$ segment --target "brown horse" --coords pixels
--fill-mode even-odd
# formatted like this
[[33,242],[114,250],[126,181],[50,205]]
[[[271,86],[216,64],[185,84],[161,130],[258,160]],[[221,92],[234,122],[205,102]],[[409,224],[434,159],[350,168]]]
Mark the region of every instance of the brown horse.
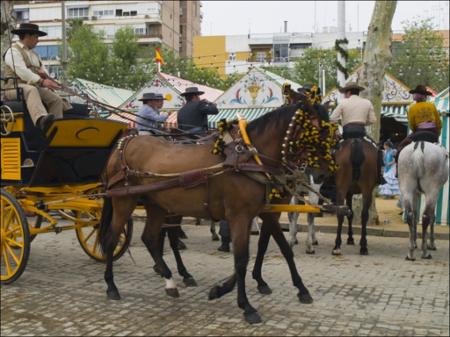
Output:
[[[249,255],[249,240],[251,220],[261,212],[266,202],[266,185],[254,179],[245,172],[233,170],[224,170],[209,175],[203,183],[188,188],[174,186],[145,193],[144,205],[148,215],[142,239],[159,268],[162,276],[166,279],[166,288],[169,294],[177,292],[169,270],[160,253],[160,229],[165,217],[169,213],[202,218],[225,219],[229,222],[231,232],[235,262],[235,281],[238,285],[238,306],[244,310],[245,319],[251,323],[261,322],[260,316],[248,301],[245,288],[245,278]],[[135,172],[149,172],[159,174],[172,174],[197,170],[207,167],[218,167],[223,161],[223,157],[211,154],[211,144],[196,145],[184,144],[176,144],[150,136],[137,136],[128,141],[123,151],[113,150],[103,176],[106,186],[123,168],[124,163]],[[250,138],[264,162],[269,162],[272,167],[283,170],[282,158],[286,157],[283,145],[291,137],[302,131],[304,127],[300,126],[295,130],[295,134],[289,135],[296,112],[300,108],[314,121],[315,110],[305,101],[300,104],[279,108],[250,123],[247,129]],[[136,206],[138,195],[116,195],[104,204],[112,203],[112,221],[106,215],[101,222],[100,241],[107,258],[105,278],[108,287],[107,294],[110,299],[121,299],[118,290],[113,280],[112,256],[124,223],[131,215]],[[115,186],[116,189],[127,184],[131,186],[159,183],[164,179],[147,175],[138,175],[130,174],[127,181],[120,180]],[[294,157],[298,163],[305,163],[306,159],[314,150],[308,147],[297,153],[290,153],[290,158]],[[309,304],[312,300],[309,292],[300,279],[300,300]],[[328,174],[329,164],[327,160],[319,159],[320,169],[324,174]],[[328,129],[317,127],[322,136],[328,137]]]
[[[347,244],[354,245],[352,225],[353,216],[352,207],[352,196],[355,194],[362,194],[363,202],[361,216],[362,227],[361,231],[360,248],[360,255],[368,255],[367,240],[367,225],[369,208],[372,202],[372,192],[377,183],[378,173],[377,163],[378,153],[378,149],[368,141],[360,138],[351,138],[343,141],[335,154],[335,159],[340,168],[336,172],[336,206],[343,205],[345,200],[350,211],[347,216],[349,225]],[[341,234],[344,215],[337,213],[338,222],[337,235],[335,242],[335,246],[332,252],[333,255],[341,255]]]

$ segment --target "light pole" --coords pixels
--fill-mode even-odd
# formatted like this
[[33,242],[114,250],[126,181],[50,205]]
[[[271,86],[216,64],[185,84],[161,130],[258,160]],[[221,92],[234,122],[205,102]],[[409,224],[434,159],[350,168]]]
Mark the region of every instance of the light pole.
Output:
[[67,79],[67,51],[66,30],[66,24],[65,17],[66,19],[65,6],[65,1],[61,1],[61,7],[62,27],[62,56],[61,60],[62,68],[62,83],[64,84],[68,84],[66,83]]

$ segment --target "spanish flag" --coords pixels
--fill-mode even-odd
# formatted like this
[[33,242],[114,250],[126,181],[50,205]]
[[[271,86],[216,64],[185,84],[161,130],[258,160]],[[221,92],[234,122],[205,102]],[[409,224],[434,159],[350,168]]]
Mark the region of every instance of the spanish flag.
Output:
[[161,64],[161,65],[165,64],[165,63],[161,55],[161,52],[159,47],[155,48],[155,62]]

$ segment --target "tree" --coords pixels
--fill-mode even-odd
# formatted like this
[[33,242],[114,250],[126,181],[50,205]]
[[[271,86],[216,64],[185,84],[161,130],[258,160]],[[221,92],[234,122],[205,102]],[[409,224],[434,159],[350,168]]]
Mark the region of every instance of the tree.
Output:
[[416,19],[412,21],[407,21],[403,23],[405,33],[400,42],[394,43],[392,48],[393,58],[388,68],[388,70],[408,85],[408,86],[413,87],[420,83],[428,86],[438,91],[440,91],[447,87],[449,82],[449,58],[443,43],[443,39],[441,35],[435,31],[430,17],[422,20]]
[[[1,1],[1,24],[0,28],[1,40],[1,55],[5,55],[4,54],[10,46],[10,39],[12,39],[12,35],[11,30],[15,28],[16,24],[16,19],[13,6],[13,1],[8,0],[6,1]],[[4,62],[1,62],[1,71],[3,74],[4,68]]]
[[155,67],[151,59],[138,60],[139,47],[133,30],[128,27],[122,28],[117,31],[111,48],[102,41],[103,33],[97,33],[93,32],[90,26],[77,24],[76,20],[71,28],[70,32],[69,45],[71,53],[69,61],[68,73],[71,78],[77,77],[107,85],[136,90],[150,80],[155,71]]

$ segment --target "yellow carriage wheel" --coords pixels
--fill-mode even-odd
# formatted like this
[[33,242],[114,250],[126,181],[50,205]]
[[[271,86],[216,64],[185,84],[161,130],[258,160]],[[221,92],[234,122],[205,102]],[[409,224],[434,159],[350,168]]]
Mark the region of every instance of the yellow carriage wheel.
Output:
[[10,284],[19,278],[25,269],[29,257],[30,247],[30,235],[26,216],[22,208],[13,195],[1,188],[0,214],[1,224],[1,255],[0,260],[1,280],[1,284]]
[[[95,225],[77,228],[76,231],[77,238],[82,248],[86,254],[95,260],[101,262],[106,262],[106,257],[101,250],[99,239],[99,232],[101,211],[94,214],[89,212],[82,212],[76,211],[76,218],[85,219],[93,216],[95,220]],[[133,222],[130,218],[126,225],[125,223],[123,234],[122,232],[113,256],[114,261],[118,260],[126,251],[131,241],[133,228]]]

